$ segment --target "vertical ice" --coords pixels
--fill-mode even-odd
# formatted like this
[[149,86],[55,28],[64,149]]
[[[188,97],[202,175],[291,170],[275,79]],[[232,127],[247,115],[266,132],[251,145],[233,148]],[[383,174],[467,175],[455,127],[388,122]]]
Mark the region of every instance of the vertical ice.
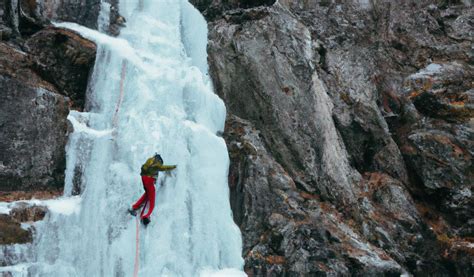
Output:
[[[206,50],[207,26],[200,14],[185,0],[151,0],[129,1],[121,0],[120,9],[128,22],[118,38],[112,38],[73,24],[62,24],[96,41],[98,45],[97,58],[88,94],[86,112],[71,112],[70,118],[75,130],[71,135],[67,150],[67,163],[65,197],[82,188],[80,210],[70,215],[52,213],[39,227],[36,248],[37,258],[29,273],[37,276],[132,276],[135,256],[135,221],[125,210],[143,191],[139,174],[141,163],[156,152],[161,153],[166,164],[177,164],[178,168],[172,177],[161,175],[157,183],[157,205],[148,228],[140,230],[139,276],[194,276],[203,270],[215,270],[227,268],[241,269],[243,265],[240,233],[232,219],[228,196],[227,177],[229,161],[225,142],[215,133],[222,131],[225,118],[225,105],[213,92],[207,74]],[[120,81],[124,77],[123,99],[120,99]],[[78,182],[78,171],[82,176]]]

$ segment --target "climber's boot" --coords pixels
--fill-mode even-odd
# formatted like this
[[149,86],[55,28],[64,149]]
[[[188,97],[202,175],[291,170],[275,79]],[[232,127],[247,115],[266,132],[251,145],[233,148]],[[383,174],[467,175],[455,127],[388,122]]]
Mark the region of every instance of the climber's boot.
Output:
[[134,208],[129,208],[128,211],[130,214],[130,215],[135,216],[137,215],[137,210],[133,209]]
[[142,224],[144,224],[146,226],[151,222],[149,218],[148,217],[144,217],[143,219],[142,217]]

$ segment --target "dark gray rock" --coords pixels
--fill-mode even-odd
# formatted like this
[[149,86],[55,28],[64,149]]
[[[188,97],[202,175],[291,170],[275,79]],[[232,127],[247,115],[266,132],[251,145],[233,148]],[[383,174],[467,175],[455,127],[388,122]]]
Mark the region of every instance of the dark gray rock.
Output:
[[[298,182],[310,192],[317,190],[324,197],[330,199],[338,199],[348,204],[354,201],[354,192],[358,189],[351,185],[359,179],[358,173],[350,167],[345,151],[332,119],[332,106],[325,87],[315,69],[316,58],[308,29],[293,18],[283,8],[276,8],[267,11],[267,16],[258,19],[258,23],[250,22],[239,25],[232,24],[227,27],[223,18],[210,27],[210,42],[209,46],[210,66],[217,92],[224,99],[231,113],[249,120],[260,130],[266,145],[279,163],[284,166],[290,175],[298,178]],[[269,67],[276,69],[268,72]]]
[[[280,275],[347,275],[347,274],[376,276],[382,274],[391,275],[399,275],[404,272],[403,268],[382,249],[368,243],[343,220],[343,215],[331,204],[321,200],[319,195],[308,193],[298,189],[295,182],[278,162],[274,158],[266,148],[260,133],[247,121],[231,115],[227,118],[225,135],[231,159],[229,179],[231,205],[234,212],[234,219],[241,229],[243,237],[243,254],[246,261],[245,270],[249,276]],[[419,218],[415,209],[406,209],[406,204],[412,204],[410,197],[396,181],[386,187],[388,192],[372,189],[379,199],[380,205],[389,210],[392,204],[394,209],[390,211],[399,213],[400,218],[407,215],[406,221],[416,222]],[[372,207],[365,215],[360,216],[362,223],[376,212],[384,213]],[[397,234],[391,228],[387,231],[380,229],[380,233],[390,236]],[[391,225],[398,227],[396,218],[391,217]],[[392,197],[398,200],[395,204],[390,203]],[[403,235],[396,235],[392,240],[397,239]]]
[[425,68],[407,78],[405,82],[405,93],[412,101],[418,111],[428,117],[443,119],[449,122],[465,122],[474,117],[474,90],[472,82],[472,76],[474,76],[474,69],[472,66],[460,61],[438,64],[434,63],[429,65]]
[[[61,194],[64,182],[65,158],[65,148],[68,132],[67,115],[71,106],[82,108],[89,74],[95,59],[96,48],[94,44],[71,31],[48,27],[44,29],[50,22],[41,14],[40,6],[34,1],[8,1],[1,1],[0,10],[5,20],[0,21],[0,39],[6,42],[0,42],[0,200],[7,201],[35,198],[52,198]],[[26,261],[35,228],[21,224],[39,220],[45,216],[46,208],[21,204],[15,207],[9,215],[1,215],[0,232],[0,266],[16,264]],[[11,10],[3,15],[4,4]]]
[[[55,1],[40,1],[36,0],[34,4],[37,11],[39,11],[40,17],[50,20],[59,21],[74,22],[93,29],[101,30],[110,34],[116,36],[120,33],[120,28],[124,26],[126,20],[120,14],[118,0],[107,0],[103,1],[99,0],[64,0],[59,2]],[[103,26],[99,26],[99,22],[98,19],[102,9],[108,9],[102,14],[110,18],[104,18],[105,22],[102,22]]]
[[62,1],[38,1],[36,5],[40,6],[42,16],[51,20],[60,21],[74,22],[85,26],[94,29],[98,29],[97,22],[97,18],[98,18],[101,6],[101,0],[64,0]]
[[68,127],[66,118],[73,100],[76,106],[80,108],[84,100],[88,75],[95,58],[95,45],[89,41],[83,39],[73,32],[54,28],[49,28],[30,39],[27,45],[31,53],[26,53],[0,42],[0,87],[2,92],[0,96],[0,125],[2,129],[0,136],[0,187],[1,191],[30,190],[61,190],[64,182],[65,156],[65,147]]
[[17,0],[5,0],[3,4],[3,20],[9,28],[14,36],[16,36],[20,34],[19,29],[19,11],[18,6],[19,1]]
[[430,198],[450,222],[459,229],[452,231],[468,237],[472,236],[474,228],[472,217],[472,212],[474,208],[474,199],[472,195],[474,172],[472,163],[474,134],[472,127],[468,124],[451,124],[438,120],[430,119],[411,125],[410,130],[400,141],[401,149],[409,167],[413,169],[412,174],[417,186],[412,188],[413,193],[419,197]]
[[[220,18],[228,12],[233,13],[237,12],[235,10],[245,9],[262,6],[270,6],[274,4],[277,0],[192,0],[190,1],[194,6],[201,11],[206,18],[210,21]],[[239,14],[240,10],[236,13]]]
[[[65,149],[67,124],[66,117],[68,113],[68,100],[62,96],[50,85],[44,87],[39,83],[44,82],[35,73],[27,69],[21,69],[11,74],[0,72],[0,86],[2,90],[0,97],[0,106],[2,131],[0,135],[1,162],[0,175],[0,187],[1,191],[18,190],[40,190],[48,187],[60,189],[63,183],[65,164]],[[16,67],[20,65],[20,61],[13,61]],[[16,77],[21,74],[20,78]]]
[[9,214],[14,221],[19,222],[33,222],[41,220],[44,218],[48,210],[45,206],[40,206],[33,204],[29,204],[25,202],[19,202],[13,207]]
[[12,32],[11,28],[1,25],[0,26],[0,41],[4,40],[8,40],[11,36],[12,34]]
[[[67,123],[66,119],[70,105],[80,109],[83,105],[89,74],[95,59],[95,44],[70,31],[50,27],[45,29],[53,15],[62,14],[64,9],[73,7],[64,7],[60,4],[51,2],[17,0],[4,0],[1,5],[2,17],[0,24],[0,36],[7,43],[0,43],[0,86],[1,90],[0,101],[0,123],[2,130],[0,134],[0,187],[2,191],[38,191],[45,190],[52,191],[62,189],[64,176],[65,158],[65,145],[67,137]],[[89,15],[85,12],[69,10],[71,15],[76,17],[76,22],[86,22]],[[85,8],[88,4],[82,2],[77,4]]]
[[49,20],[41,14],[41,9],[40,4],[35,1],[21,0],[4,0],[4,9],[3,20],[7,26],[9,26],[12,30],[12,36],[16,38],[23,36],[28,36],[40,30],[44,26],[49,24]]
[[36,221],[42,220],[48,211],[46,207],[28,204],[24,202],[19,202],[17,203],[11,203],[11,210],[9,214],[0,214],[0,266],[10,266],[26,262],[31,259],[31,244],[36,231],[35,227],[32,224]]
[[[20,223],[13,220],[9,216],[4,214],[0,214],[0,230],[2,230],[0,233],[0,244],[6,245],[7,244],[22,243],[26,243],[31,242],[32,238],[32,234],[26,230],[22,229]],[[3,264],[4,262],[2,259],[1,263]]]
[[25,47],[33,59],[35,71],[38,72],[43,79],[55,85],[60,93],[70,98],[74,107],[82,108],[84,104],[89,75],[95,61],[96,49],[95,44],[88,40],[84,39],[75,33],[64,29],[49,27],[37,33],[27,40]]
[[21,38],[26,38],[41,30],[45,27],[51,25],[51,21],[59,21],[74,22],[93,29],[99,29],[98,20],[101,8],[110,9],[103,14],[108,14],[109,16],[105,23],[106,27],[104,30],[113,35],[118,35],[121,27],[124,26],[125,19],[118,13],[118,0],[110,0],[106,1],[102,4],[100,0],[67,0],[63,1],[23,0],[2,0],[0,10],[1,14],[0,29],[0,40],[10,36],[14,38],[20,46],[23,42]]
[[[230,179],[232,207],[235,221],[242,229],[246,270],[250,275],[314,275],[341,274],[368,275],[396,275],[401,273],[469,276],[473,271],[472,252],[467,245],[472,234],[472,150],[472,58],[472,3],[445,1],[406,1],[396,4],[390,1],[284,1],[259,3],[244,8],[244,1],[193,1],[209,22],[208,60],[216,92],[223,98],[230,114],[225,135],[231,155]],[[429,76],[420,73],[432,63],[441,65],[439,72]],[[296,234],[323,233],[331,234],[320,240]],[[353,253],[364,253],[362,259]]]
[[126,19],[122,16],[120,15],[118,6],[119,6],[118,0],[110,0],[108,1],[109,5],[109,13],[108,26],[104,29],[108,32],[107,33],[113,36],[118,36],[120,33],[120,29],[126,25]]
[[[3,245],[18,244],[24,244],[32,242],[34,227],[25,228],[21,227],[21,223],[26,223],[28,224],[35,221],[42,220],[46,214],[47,208],[43,206],[32,205],[22,202],[20,202],[13,207],[9,214],[0,214],[1,221],[0,222],[0,249],[4,251],[9,249]],[[10,255],[10,257],[4,257],[8,255],[4,252],[2,258],[0,254],[0,266],[11,265],[14,255]]]

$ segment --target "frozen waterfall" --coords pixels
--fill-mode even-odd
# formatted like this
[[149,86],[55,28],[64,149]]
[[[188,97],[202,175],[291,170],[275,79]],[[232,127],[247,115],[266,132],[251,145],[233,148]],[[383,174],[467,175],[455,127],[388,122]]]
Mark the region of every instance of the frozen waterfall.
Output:
[[35,258],[28,270],[32,276],[133,276],[136,251],[136,220],[125,211],[143,192],[140,176],[140,165],[156,152],[161,153],[165,163],[179,165],[171,177],[161,174],[157,184],[156,207],[147,228],[139,226],[138,276],[195,276],[212,274],[221,270],[226,275],[242,275],[241,239],[239,230],[232,220],[227,183],[229,161],[225,141],[215,134],[224,129],[225,105],[213,92],[207,73],[207,24],[198,11],[185,0],[158,0],[124,1],[120,2],[120,12],[128,21],[117,39],[72,23],[62,23],[57,26],[73,29],[98,44],[97,57],[87,96],[86,112],[70,112],[69,119],[74,127],[67,148],[67,160],[65,200],[80,191],[80,201],[74,200],[78,208],[69,214],[51,212],[46,219],[37,226],[37,236],[34,248]]

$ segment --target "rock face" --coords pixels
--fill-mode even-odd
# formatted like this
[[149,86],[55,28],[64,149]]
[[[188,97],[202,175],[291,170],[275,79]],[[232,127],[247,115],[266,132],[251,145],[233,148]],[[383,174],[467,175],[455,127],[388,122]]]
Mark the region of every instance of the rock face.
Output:
[[[0,125],[2,129],[0,136],[0,191],[28,191],[61,190],[63,186],[65,163],[65,148],[68,127],[66,118],[70,107],[81,108],[83,104],[89,73],[94,63],[96,47],[93,43],[70,31],[37,25],[42,29],[29,38],[20,19],[15,20],[10,17],[9,22],[21,22],[16,27],[10,24],[10,28],[18,28],[20,36],[0,43]],[[19,14],[26,14],[23,4],[19,6],[12,1],[5,1],[5,7],[21,7]],[[8,11],[12,15],[15,8]],[[34,22],[47,22],[38,19]]]
[[64,1],[46,0],[4,0],[3,15],[4,21],[12,30],[14,36],[22,35],[27,36],[32,34],[39,30],[51,20],[58,21],[66,21],[79,23],[90,28],[97,28],[97,20],[100,10],[100,0],[68,0]]
[[193,0],[189,1],[198,8],[208,20],[213,20],[217,18],[222,17],[223,13],[226,13],[227,11],[245,9],[254,7],[265,6],[269,6],[274,4],[277,0]]
[[30,38],[25,45],[27,50],[33,57],[35,70],[40,74],[43,79],[55,85],[61,93],[70,98],[73,102],[73,106],[78,107],[83,107],[85,99],[85,95],[90,71],[94,64],[95,60],[96,48],[95,44],[90,41],[85,39],[74,33],[63,29],[53,28],[49,27],[37,33]]
[[[100,1],[42,1],[2,0],[0,4],[0,195],[0,201],[10,202],[22,199],[54,198],[61,194],[64,185],[65,149],[69,129],[66,118],[71,108],[82,109],[89,75],[95,60],[96,46],[91,42],[70,31],[51,27],[49,20],[64,20],[77,22],[90,27],[96,27]],[[18,202],[9,204],[14,207],[6,214],[0,214],[0,266],[14,265],[24,262],[30,254],[31,242],[35,231],[33,222],[43,219],[47,211],[44,207]],[[9,272],[4,272],[5,276],[14,276]]]
[[[251,276],[271,275],[310,276],[317,275],[398,276],[407,272],[415,275],[472,276],[474,272],[473,243],[474,238],[473,155],[474,8],[471,1],[384,1],[192,0],[209,22],[209,64],[216,91],[224,100],[229,112],[225,133],[231,160],[229,182],[234,219],[243,232],[245,270]],[[65,117],[70,107],[82,108],[89,73],[95,56],[95,45],[68,31],[47,27],[50,20],[73,21],[92,28],[103,28],[116,35],[125,21],[118,13],[116,0],[102,2],[109,12],[99,27],[97,23],[101,0],[34,1],[6,0],[0,3],[0,119],[0,191],[33,190],[57,190],[62,187],[67,126]],[[1,216],[2,243],[28,243],[32,232],[21,228],[20,222],[40,219],[43,212],[19,211]],[[12,256],[10,264],[20,259]]]
[[[17,39],[30,36],[42,29],[52,21],[59,21],[74,22],[93,29],[97,29],[101,28],[113,35],[118,35],[120,28],[125,24],[125,20],[118,12],[118,0],[63,0],[59,1],[55,0],[2,0],[0,3],[0,22],[3,21],[0,25],[0,39],[8,39],[12,38]],[[105,10],[101,15],[101,9]],[[99,17],[104,17],[99,20]]]
[[374,275],[399,275],[403,273],[470,276],[474,271],[472,244],[473,230],[473,119],[473,55],[472,42],[474,9],[469,1],[406,1],[396,4],[389,1],[245,1],[191,0],[209,21],[209,64],[216,91],[225,101],[229,113],[225,134],[231,158],[229,181],[234,219],[243,232],[245,268],[249,275],[330,275],[335,274]]
[[[20,224],[24,223],[28,225],[33,222],[42,220],[46,214],[47,208],[43,206],[32,205],[20,202],[7,214],[0,214],[0,245],[2,250],[7,249],[1,245],[20,244],[28,243],[32,241],[32,237],[34,230],[34,226],[24,227]],[[6,260],[0,259],[0,266],[5,266]]]
[[35,2],[35,8],[42,10],[42,16],[52,20],[61,21],[75,22],[93,29],[97,29],[97,19],[99,15],[101,4],[101,0],[67,0],[63,1],[45,0],[38,0],[29,2]]
[[[47,188],[60,189],[63,183],[63,173],[65,166],[65,148],[67,124],[66,119],[68,111],[68,101],[51,87],[49,91],[34,84],[26,84],[11,76],[2,75],[0,77],[0,85],[2,92],[0,99],[0,104],[2,132],[0,134],[1,161],[0,180],[0,190],[4,191],[15,190],[39,190]],[[34,76],[23,74],[26,78],[35,76],[30,72]]]

